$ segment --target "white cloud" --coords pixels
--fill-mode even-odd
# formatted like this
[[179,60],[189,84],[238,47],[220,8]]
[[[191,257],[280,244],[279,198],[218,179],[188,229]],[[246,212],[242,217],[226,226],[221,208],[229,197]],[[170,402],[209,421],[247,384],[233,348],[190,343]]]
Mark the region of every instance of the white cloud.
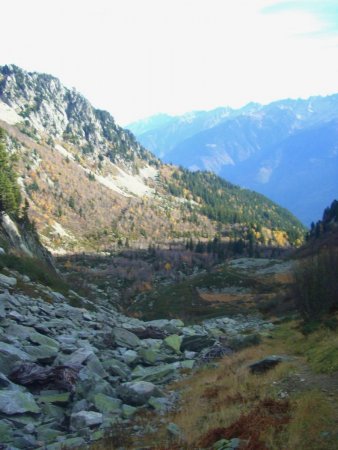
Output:
[[305,9],[288,9],[264,15],[261,9],[281,2],[265,0],[77,0],[70,1],[12,0],[2,6],[3,20],[0,35],[2,44],[0,64],[14,63],[27,69],[48,72],[57,76],[69,86],[74,86],[98,107],[108,109],[121,123],[161,111],[175,113],[229,104],[235,107],[250,101],[266,102],[289,96],[297,97],[338,91],[338,43],[336,37],[317,34],[325,25],[320,17]]

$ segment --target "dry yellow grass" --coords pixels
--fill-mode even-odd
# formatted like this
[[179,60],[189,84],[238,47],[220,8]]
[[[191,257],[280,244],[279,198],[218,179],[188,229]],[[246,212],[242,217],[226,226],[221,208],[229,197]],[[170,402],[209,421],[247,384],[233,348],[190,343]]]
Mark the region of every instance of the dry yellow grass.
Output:
[[[306,357],[299,353],[299,342],[306,339],[297,331],[295,322],[281,325],[272,338],[267,338],[259,346],[243,350],[218,362],[217,366],[201,368],[191,376],[173,384],[168,388],[180,392],[180,401],[177,409],[160,420],[157,414],[146,413],[137,417],[137,424],[145,428],[155,424],[156,432],[137,438],[132,437],[132,442],[123,444],[125,449],[146,448],[156,450],[189,450],[212,449],[212,444],[203,447],[202,443],[215,437],[214,442],[228,430],[241,430],[250,436],[250,443],[242,449],[260,450],[336,450],[338,446],[338,436],[337,432],[338,414],[334,377],[328,378],[327,389],[321,390],[321,382],[330,375],[315,374],[306,363]],[[298,355],[290,358],[288,362],[283,362],[265,374],[251,375],[247,367],[251,362],[272,354],[292,354],[297,346]],[[180,441],[176,441],[169,437],[166,426],[169,422],[174,422],[181,429],[184,439]],[[90,450],[110,450],[115,448],[111,440],[107,439],[94,445]],[[308,379],[300,383],[301,389],[292,385],[303,368]],[[273,408],[269,417],[269,405]],[[129,431],[123,434],[130,436]],[[287,399],[283,399],[286,393]]]

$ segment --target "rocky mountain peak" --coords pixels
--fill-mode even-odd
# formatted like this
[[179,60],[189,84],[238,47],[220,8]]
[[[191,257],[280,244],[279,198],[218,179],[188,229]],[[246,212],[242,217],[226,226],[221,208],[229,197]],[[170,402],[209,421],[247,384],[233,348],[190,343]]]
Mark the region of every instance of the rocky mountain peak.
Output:
[[113,117],[107,112],[96,109],[79,93],[74,89],[68,89],[56,78],[50,75],[31,72],[27,72],[13,65],[8,65],[0,68],[0,98],[11,111],[19,116],[22,129],[29,132],[39,140],[48,136],[49,141],[54,140],[60,143],[64,141],[79,148],[86,156],[94,158],[108,156],[113,162],[117,162],[130,168],[132,160],[138,157],[146,160],[151,163],[156,161],[154,157],[137,143],[132,134],[115,124]]

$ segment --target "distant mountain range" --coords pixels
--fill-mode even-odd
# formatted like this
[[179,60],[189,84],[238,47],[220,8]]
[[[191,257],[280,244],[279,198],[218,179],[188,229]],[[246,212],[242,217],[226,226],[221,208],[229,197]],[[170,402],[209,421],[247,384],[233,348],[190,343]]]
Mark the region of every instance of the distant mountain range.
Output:
[[178,116],[159,115],[127,126],[136,136],[140,143],[164,160],[194,170],[209,170],[226,179],[241,186],[261,192],[288,209],[307,225],[319,218],[325,206],[338,196],[338,94],[325,97],[312,97],[306,100],[282,100],[265,106],[252,103],[241,109],[220,108],[210,111],[200,111]]
[[[259,243],[273,245],[285,245],[301,241],[304,228],[294,216],[262,195],[238,187],[210,173],[191,172],[164,163],[138,143],[131,132],[118,126],[108,112],[96,109],[79,93],[62,85],[58,79],[50,75],[25,71],[14,65],[0,66],[0,126],[7,131],[6,146],[10,152],[15,152],[18,158],[17,168],[22,195],[29,201],[29,214],[34,221],[44,244],[56,252],[70,252],[86,250],[97,251],[134,243],[144,246],[179,239],[184,242],[190,239],[213,239],[216,234],[221,234],[227,239],[254,239]],[[191,125],[193,133],[204,123],[215,124],[236,113],[226,109],[219,109],[208,118],[206,113],[196,114],[192,117],[185,116],[185,126]],[[169,124],[172,118],[164,115],[151,120],[157,125]],[[148,126],[140,124],[139,131],[146,131]]]

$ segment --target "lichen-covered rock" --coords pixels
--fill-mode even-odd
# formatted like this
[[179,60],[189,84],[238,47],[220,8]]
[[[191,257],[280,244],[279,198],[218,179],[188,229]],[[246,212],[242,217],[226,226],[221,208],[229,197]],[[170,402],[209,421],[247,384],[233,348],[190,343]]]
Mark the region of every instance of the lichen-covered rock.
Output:
[[94,396],[93,401],[95,407],[99,412],[104,413],[120,413],[121,400],[116,398],[110,397],[104,394],[100,393]]
[[174,351],[175,353],[180,354],[180,349],[183,338],[183,337],[176,334],[175,334],[165,338],[164,341],[165,346]]

